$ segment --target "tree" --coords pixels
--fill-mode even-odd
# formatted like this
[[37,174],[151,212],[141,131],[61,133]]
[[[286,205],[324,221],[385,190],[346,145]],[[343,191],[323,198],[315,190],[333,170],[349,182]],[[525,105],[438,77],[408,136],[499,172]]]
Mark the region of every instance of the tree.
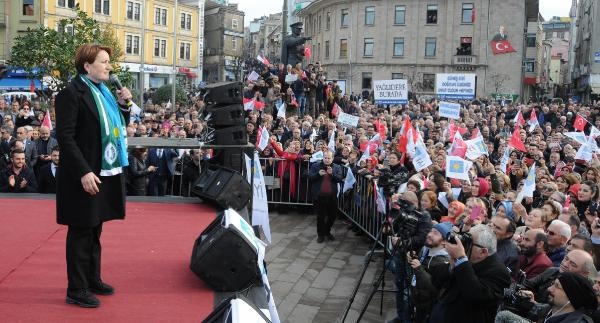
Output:
[[[165,103],[170,101],[172,97],[172,84],[166,84],[157,89],[152,98],[152,102],[155,104],[160,104]],[[176,102],[180,104],[188,104],[188,99],[186,93],[181,86],[177,85],[176,88]]]
[[40,80],[47,76],[52,90],[59,91],[66,86],[71,78],[77,75],[74,63],[74,53],[79,46],[86,43],[97,43],[111,47],[113,51],[111,58],[115,73],[125,86],[131,85],[134,77],[125,69],[121,68],[118,63],[124,56],[121,43],[116,36],[113,28],[108,24],[102,24],[87,15],[76,4],[76,18],[60,19],[56,30],[42,26],[34,29],[28,28],[27,34],[16,37],[9,64],[24,68],[28,73],[28,78]]

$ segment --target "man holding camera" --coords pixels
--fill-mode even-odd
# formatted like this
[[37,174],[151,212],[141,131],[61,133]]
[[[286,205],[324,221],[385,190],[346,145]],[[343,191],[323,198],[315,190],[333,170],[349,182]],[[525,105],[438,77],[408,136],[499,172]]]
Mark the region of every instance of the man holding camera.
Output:
[[337,194],[338,190],[337,183],[342,183],[343,179],[343,175],[341,167],[337,164],[333,164],[333,155],[332,151],[326,151],[323,155],[323,160],[319,162],[312,164],[309,171],[309,179],[311,182],[311,194],[315,207],[317,215],[317,232],[318,234],[317,243],[323,243],[326,236],[330,241],[336,240],[330,231],[337,214]]
[[462,240],[468,241],[468,239],[459,239],[459,236],[451,237],[444,245],[450,257],[453,268],[451,275],[438,302],[434,305],[429,322],[467,322],[480,323],[493,322],[497,308],[502,299],[504,288],[508,288],[511,282],[510,273],[496,255],[497,242],[495,234],[489,226],[483,225],[476,225],[469,231],[472,242],[466,250]]

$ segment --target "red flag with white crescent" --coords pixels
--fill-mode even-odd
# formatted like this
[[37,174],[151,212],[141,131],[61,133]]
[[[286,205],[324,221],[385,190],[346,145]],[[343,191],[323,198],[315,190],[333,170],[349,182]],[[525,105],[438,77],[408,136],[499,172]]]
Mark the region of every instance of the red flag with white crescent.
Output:
[[490,43],[492,51],[494,55],[500,54],[504,54],[513,52],[517,52],[516,51],[508,40],[502,40],[500,41],[493,41]]
[[44,126],[48,127],[51,132],[53,129],[49,111],[46,111],[44,118],[42,122],[42,126]]
[[340,109],[338,104],[336,103],[335,102],[332,108],[331,114],[335,117],[336,119],[339,113],[339,109]]
[[575,119],[573,126],[576,130],[580,131],[584,131],[584,129],[587,123],[587,120],[580,115],[578,113]]
[[509,142],[509,146],[510,146],[521,151],[526,152],[526,149],[523,142],[520,137],[520,132],[518,126],[515,126],[515,128],[513,132]]

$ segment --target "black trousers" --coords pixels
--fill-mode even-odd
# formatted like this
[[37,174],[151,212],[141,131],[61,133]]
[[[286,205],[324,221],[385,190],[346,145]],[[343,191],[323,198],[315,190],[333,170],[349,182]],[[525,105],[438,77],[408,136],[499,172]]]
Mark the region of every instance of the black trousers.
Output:
[[318,236],[325,236],[329,235],[334,222],[337,215],[337,203],[335,195],[320,195],[315,202],[315,207],[317,215],[317,232]]
[[73,290],[89,288],[89,282],[97,282],[101,280],[100,270],[101,262],[101,249],[100,238],[102,231],[102,223],[94,227],[86,227],[68,226],[68,230],[66,242],[66,255],[68,283],[68,289]]

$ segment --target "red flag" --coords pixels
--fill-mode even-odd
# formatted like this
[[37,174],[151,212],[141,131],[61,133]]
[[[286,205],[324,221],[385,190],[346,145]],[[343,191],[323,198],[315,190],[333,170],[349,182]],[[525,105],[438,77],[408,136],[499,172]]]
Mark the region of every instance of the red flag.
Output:
[[311,57],[312,53],[311,51],[311,47],[308,45],[307,44],[304,48],[304,55],[307,59]]
[[30,92],[33,93],[35,92],[35,84],[33,78],[30,83]]
[[458,133],[455,133],[452,144],[449,150],[448,151],[448,155],[451,156],[456,156],[460,157],[464,159],[468,148],[466,143]]
[[493,41],[490,43],[492,51],[494,55],[500,54],[504,54],[513,52],[517,52],[516,51],[513,47],[508,40],[503,40],[499,41]]
[[520,137],[520,132],[518,126],[515,126],[515,128],[513,132],[509,142],[509,146],[510,146],[521,151],[526,152],[526,149]]
[[472,23],[475,23],[476,18],[476,14],[475,7],[473,7],[472,11],[471,20],[472,18]]
[[259,101],[255,101],[254,104],[254,108],[260,111],[262,111],[264,108],[265,104],[263,102]]
[[42,126],[44,126],[48,127],[51,132],[53,129],[49,111],[46,111],[44,118],[42,122]]
[[[403,126],[401,130],[401,135],[399,139],[398,150],[398,151],[402,153],[406,153],[407,151],[407,146],[409,138],[408,137],[409,133],[415,133],[414,132],[414,129],[411,122],[410,123],[410,118],[406,117],[404,120],[404,122]],[[413,131],[409,132],[409,129],[413,129],[411,130]]]
[[337,103],[334,102],[334,104],[332,108],[332,112],[331,112],[334,117],[337,118],[337,117],[339,113],[339,109],[340,109]]
[[523,126],[525,123],[522,113],[520,109],[519,110],[517,114],[513,120],[513,121],[515,124],[516,125]]
[[587,120],[580,115],[578,113],[575,119],[573,126],[576,130],[580,131],[584,131],[584,129],[587,123]]

